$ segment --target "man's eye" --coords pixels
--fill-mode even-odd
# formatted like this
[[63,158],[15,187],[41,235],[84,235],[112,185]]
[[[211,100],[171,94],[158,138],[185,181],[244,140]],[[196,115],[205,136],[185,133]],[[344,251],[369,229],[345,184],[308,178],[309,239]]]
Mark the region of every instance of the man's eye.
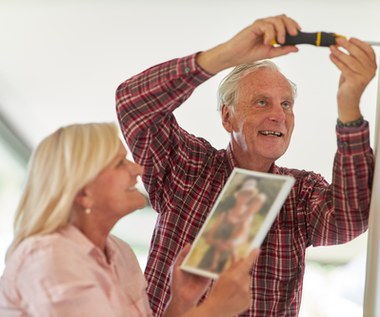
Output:
[[258,106],[263,107],[267,105],[267,102],[264,100],[260,100],[257,102]]
[[285,109],[290,109],[292,107],[292,103],[287,101],[282,103],[282,107]]

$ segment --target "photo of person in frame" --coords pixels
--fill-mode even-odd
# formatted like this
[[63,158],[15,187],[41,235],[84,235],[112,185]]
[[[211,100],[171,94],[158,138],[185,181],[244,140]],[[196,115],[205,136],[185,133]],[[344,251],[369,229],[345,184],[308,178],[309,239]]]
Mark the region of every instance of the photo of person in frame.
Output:
[[246,255],[251,248],[251,244],[261,227],[273,203],[285,182],[283,179],[274,179],[241,173],[236,175],[227,186],[201,232],[193,248],[193,252],[189,256],[187,260],[187,264],[205,272],[209,272],[215,276]]

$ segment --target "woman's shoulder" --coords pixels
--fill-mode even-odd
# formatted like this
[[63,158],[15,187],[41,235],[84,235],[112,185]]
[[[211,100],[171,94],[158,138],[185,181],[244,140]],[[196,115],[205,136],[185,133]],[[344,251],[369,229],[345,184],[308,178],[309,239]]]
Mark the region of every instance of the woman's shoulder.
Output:
[[72,247],[76,245],[72,239],[69,239],[59,231],[47,234],[34,235],[25,239],[19,245],[9,257],[6,262],[5,272],[8,274],[14,274],[26,269],[28,270],[32,267],[39,265],[42,267],[47,268],[50,266],[55,267],[62,265],[70,259],[70,254],[76,253],[74,248]]

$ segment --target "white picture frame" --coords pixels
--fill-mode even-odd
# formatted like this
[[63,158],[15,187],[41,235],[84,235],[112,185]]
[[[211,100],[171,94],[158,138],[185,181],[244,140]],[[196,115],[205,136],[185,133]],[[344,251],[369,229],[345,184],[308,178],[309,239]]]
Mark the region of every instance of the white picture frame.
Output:
[[191,248],[180,267],[185,271],[210,278],[217,279],[220,273],[226,269],[235,261],[248,255],[252,249],[260,247],[294,184],[295,180],[292,176],[256,172],[239,168],[235,168],[228,179],[201,229],[193,243]]

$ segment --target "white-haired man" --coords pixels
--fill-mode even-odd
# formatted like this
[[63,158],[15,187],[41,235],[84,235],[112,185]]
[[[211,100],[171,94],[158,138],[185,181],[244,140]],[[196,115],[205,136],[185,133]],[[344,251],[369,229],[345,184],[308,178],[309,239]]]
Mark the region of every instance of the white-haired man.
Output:
[[[300,307],[306,248],[311,245],[329,245],[347,242],[364,232],[367,228],[373,169],[373,155],[369,143],[369,128],[360,111],[360,97],[376,71],[375,53],[369,45],[357,39],[337,39],[337,45],[330,47],[330,59],[341,72],[337,99],[339,120],[336,128],[337,148],[331,185],[317,173],[279,167],[274,162],[287,151],[294,125],[293,109],[295,94],[294,85],[270,63],[259,61],[298,51],[295,46],[272,46],[270,42],[284,43],[286,32],[295,36],[300,28],[297,22],[284,15],[257,20],[227,41],[208,50],[154,66],[122,83],[117,90],[117,111],[122,131],[136,162],[144,166],[143,180],[153,207],[159,214],[153,237],[145,274],[149,283],[148,292],[153,310],[159,317],[169,297],[169,268],[175,256],[186,242],[192,242],[202,225],[233,168],[237,167],[264,172],[292,175],[296,182],[265,240],[257,264],[252,272],[252,306],[243,316],[297,316]],[[185,101],[200,84],[221,71],[236,66],[231,75],[226,78],[219,92],[223,126],[230,136],[230,142],[226,150],[216,150],[205,140],[189,134],[180,127],[172,112]]]

